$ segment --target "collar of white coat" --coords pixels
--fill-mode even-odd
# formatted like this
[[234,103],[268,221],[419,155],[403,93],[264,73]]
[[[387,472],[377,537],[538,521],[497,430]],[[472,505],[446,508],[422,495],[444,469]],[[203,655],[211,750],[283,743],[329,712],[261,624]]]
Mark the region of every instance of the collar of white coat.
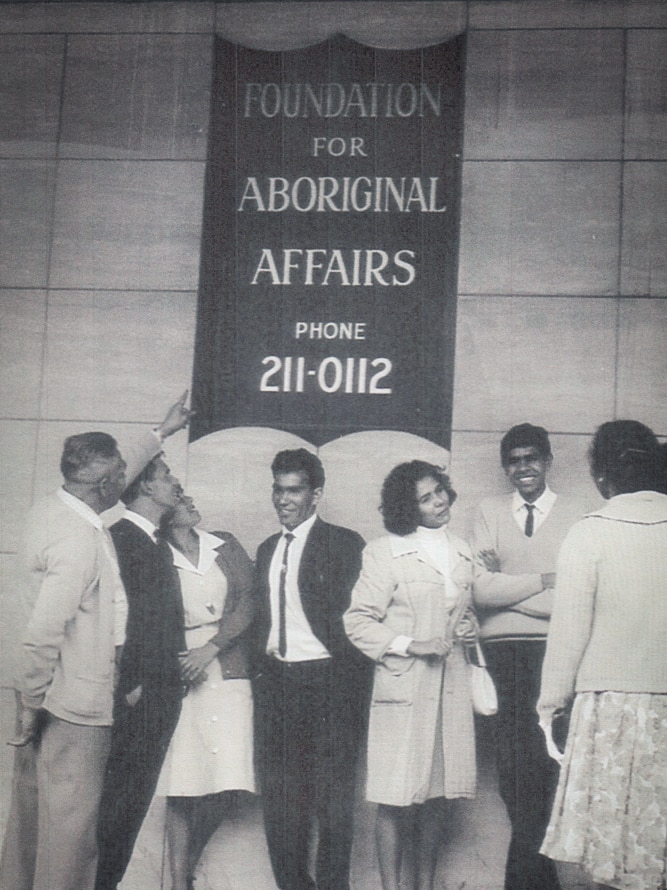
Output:
[[[421,552],[419,538],[416,532],[403,536],[390,534],[389,539],[392,557],[397,558],[405,555],[414,553],[420,556]],[[442,532],[449,549],[450,555],[453,554],[459,557],[463,556],[453,543],[448,533],[443,528]]]

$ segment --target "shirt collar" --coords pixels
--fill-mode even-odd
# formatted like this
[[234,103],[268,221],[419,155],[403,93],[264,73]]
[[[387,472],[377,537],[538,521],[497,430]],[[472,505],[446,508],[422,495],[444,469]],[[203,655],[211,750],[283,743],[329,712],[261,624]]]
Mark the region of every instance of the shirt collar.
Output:
[[200,545],[199,562],[198,566],[194,566],[180,550],[169,544],[173,557],[173,562],[176,567],[191,571],[195,570],[201,574],[205,574],[211,566],[216,560],[218,549],[223,546],[226,542],[214,535],[201,529],[195,528],[194,531],[198,535]]
[[98,529],[104,529],[104,523],[100,516],[88,505],[83,501],[61,487],[56,493],[62,501],[82,518]]
[[157,527],[151,520],[129,509],[126,509],[124,517],[141,529],[154,541],[156,540]]
[[[556,500],[557,496],[547,485],[544,492],[533,503],[538,512],[545,515],[551,510]],[[512,508],[514,512],[518,512],[523,509],[526,502],[524,498],[515,489],[512,500]]]
[[282,525],[282,534],[283,538],[287,534],[291,534],[296,538],[305,538],[312,528],[317,518],[317,514],[316,511],[313,515],[293,529],[288,529]]

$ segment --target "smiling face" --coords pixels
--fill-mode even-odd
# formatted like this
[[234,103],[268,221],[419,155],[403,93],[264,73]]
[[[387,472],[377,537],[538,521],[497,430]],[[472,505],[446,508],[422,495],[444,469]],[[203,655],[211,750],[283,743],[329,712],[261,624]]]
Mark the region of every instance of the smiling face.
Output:
[[290,530],[295,528],[315,513],[316,505],[320,499],[322,492],[321,488],[311,488],[305,472],[291,472],[275,474],[272,492],[273,504],[281,524]]
[[504,469],[511,483],[525,501],[531,503],[542,495],[546,487],[546,474],[552,463],[552,457],[543,457],[537,448],[533,446],[514,448],[510,451]]
[[419,516],[419,525],[429,528],[441,528],[449,522],[450,516],[450,504],[448,494],[442,483],[434,477],[429,476],[418,480],[415,485],[415,492]]

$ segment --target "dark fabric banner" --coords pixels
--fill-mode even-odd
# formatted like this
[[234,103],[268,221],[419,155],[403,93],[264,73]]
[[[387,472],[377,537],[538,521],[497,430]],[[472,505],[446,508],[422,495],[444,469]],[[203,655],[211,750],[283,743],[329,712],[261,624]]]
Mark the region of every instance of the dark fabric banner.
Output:
[[338,37],[306,49],[278,53],[250,50],[221,40],[217,42],[205,200],[201,271],[192,401],[196,414],[191,425],[192,440],[226,427],[261,426],[290,431],[317,445],[351,432],[380,429],[409,431],[449,448],[452,413],[463,113],[465,37],[414,51],[378,50]]

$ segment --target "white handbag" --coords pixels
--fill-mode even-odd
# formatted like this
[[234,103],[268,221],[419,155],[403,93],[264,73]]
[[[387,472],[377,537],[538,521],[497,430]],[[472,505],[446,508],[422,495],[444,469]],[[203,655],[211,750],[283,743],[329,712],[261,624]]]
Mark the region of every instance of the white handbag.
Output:
[[492,679],[488,671],[482,649],[478,641],[476,641],[475,648],[477,664],[470,662],[471,690],[471,695],[474,713],[484,716],[494,716],[498,710],[498,703],[496,690]]

